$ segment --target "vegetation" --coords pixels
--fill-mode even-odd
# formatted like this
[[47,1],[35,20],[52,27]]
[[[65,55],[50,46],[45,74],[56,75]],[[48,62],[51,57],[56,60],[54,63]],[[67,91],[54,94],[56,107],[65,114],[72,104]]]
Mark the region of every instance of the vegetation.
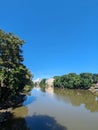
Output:
[[23,88],[23,93],[26,94],[32,90],[35,85],[34,84],[32,80],[29,84],[25,85],[24,90]]
[[30,72],[23,63],[23,60],[22,49],[21,49],[24,43],[24,41],[19,39],[20,38],[11,33],[5,33],[4,31],[0,30],[0,101],[4,101],[3,102],[7,99],[15,95],[24,89],[25,85],[31,85],[32,83],[32,76]]
[[53,85],[54,83],[54,87],[62,88],[61,87],[63,88],[76,89],[88,89],[92,86],[98,82],[98,74],[86,73],[82,73],[78,75],[79,74],[74,73],[70,73],[62,76],[55,76],[54,79],[55,79]]
[[46,83],[46,79],[42,79],[40,83],[39,82],[39,86],[40,86],[42,90],[44,90],[47,84]]

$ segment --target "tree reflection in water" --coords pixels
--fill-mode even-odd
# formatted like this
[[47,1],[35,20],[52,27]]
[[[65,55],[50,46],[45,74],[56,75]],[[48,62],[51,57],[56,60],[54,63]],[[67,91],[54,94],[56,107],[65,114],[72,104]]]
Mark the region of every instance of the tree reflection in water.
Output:
[[90,110],[92,112],[98,112],[98,102],[95,100],[96,96],[92,94],[92,93],[87,90],[76,90],[62,89],[54,89],[55,94],[57,94],[56,98],[59,100],[63,100],[66,101],[66,97],[73,106],[81,106],[79,105],[84,104],[86,109]]

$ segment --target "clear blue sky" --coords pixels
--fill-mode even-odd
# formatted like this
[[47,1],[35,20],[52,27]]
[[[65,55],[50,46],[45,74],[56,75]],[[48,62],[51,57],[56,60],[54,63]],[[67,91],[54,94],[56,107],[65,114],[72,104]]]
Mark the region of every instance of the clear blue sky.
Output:
[[26,40],[26,43],[23,48],[24,53],[23,54],[25,59],[24,63],[31,71],[35,76],[35,78],[51,77],[55,75],[61,75],[67,73],[74,72],[78,73],[83,72],[87,72],[98,73],[98,0],[0,0],[0,28],[8,32],[12,32],[17,35],[22,39]]

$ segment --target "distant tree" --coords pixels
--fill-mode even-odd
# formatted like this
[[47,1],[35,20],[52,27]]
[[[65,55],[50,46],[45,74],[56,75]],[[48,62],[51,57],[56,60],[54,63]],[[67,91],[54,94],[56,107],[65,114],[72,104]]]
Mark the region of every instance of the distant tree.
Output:
[[54,87],[62,88],[77,89],[86,89],[90,88],[93,84],[98,83],[98,74],[86,73],[82,73],[79,75],[75,73],[71,73],[61,76],[55,76],[54,80],[55,78],[53,85],[54,83]]
[[80,84],[81,88],[87,89],[90,88],[93,83],[93,74],[91,73],[81,73],[80,75],[80,79],[81,83]]
[[98,83],[98,74],[93,74],[93,83]]
[[68,77],[67,80],[68,86],[66,87],[72,89],[75,88],[79,88],[80,84],[80,76],[75,73],[70,73],[66,76]]
[[59,88],[60,86],[61,88],[61,83],[63,83],[59,80],[61,79],[60,76],[55,76],[54,79],[55,79],[53,83],[54,86]]
[[39,85],[41,86],[46,85],[46,79],[42,79]]

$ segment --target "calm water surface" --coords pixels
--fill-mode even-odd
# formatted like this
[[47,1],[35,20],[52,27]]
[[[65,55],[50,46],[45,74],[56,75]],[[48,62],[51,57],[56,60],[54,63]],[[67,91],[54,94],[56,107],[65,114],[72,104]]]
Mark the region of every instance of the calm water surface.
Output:
[[12,120],[8,122],[7,128],[5,128],[5,130],[9,129],[16,130],[98,130],[98,104],[97,97],[93,95],[88,91],[78,90],[56,89],[54,91],[52,88],[48,88],[47,87],[46,92],[42,92],[40,88],[34,88],[31,92],[31,94],[27,96],[25,101],[23,102],[23,106],[17,108],[13,110],[13,114],[14,116]]

